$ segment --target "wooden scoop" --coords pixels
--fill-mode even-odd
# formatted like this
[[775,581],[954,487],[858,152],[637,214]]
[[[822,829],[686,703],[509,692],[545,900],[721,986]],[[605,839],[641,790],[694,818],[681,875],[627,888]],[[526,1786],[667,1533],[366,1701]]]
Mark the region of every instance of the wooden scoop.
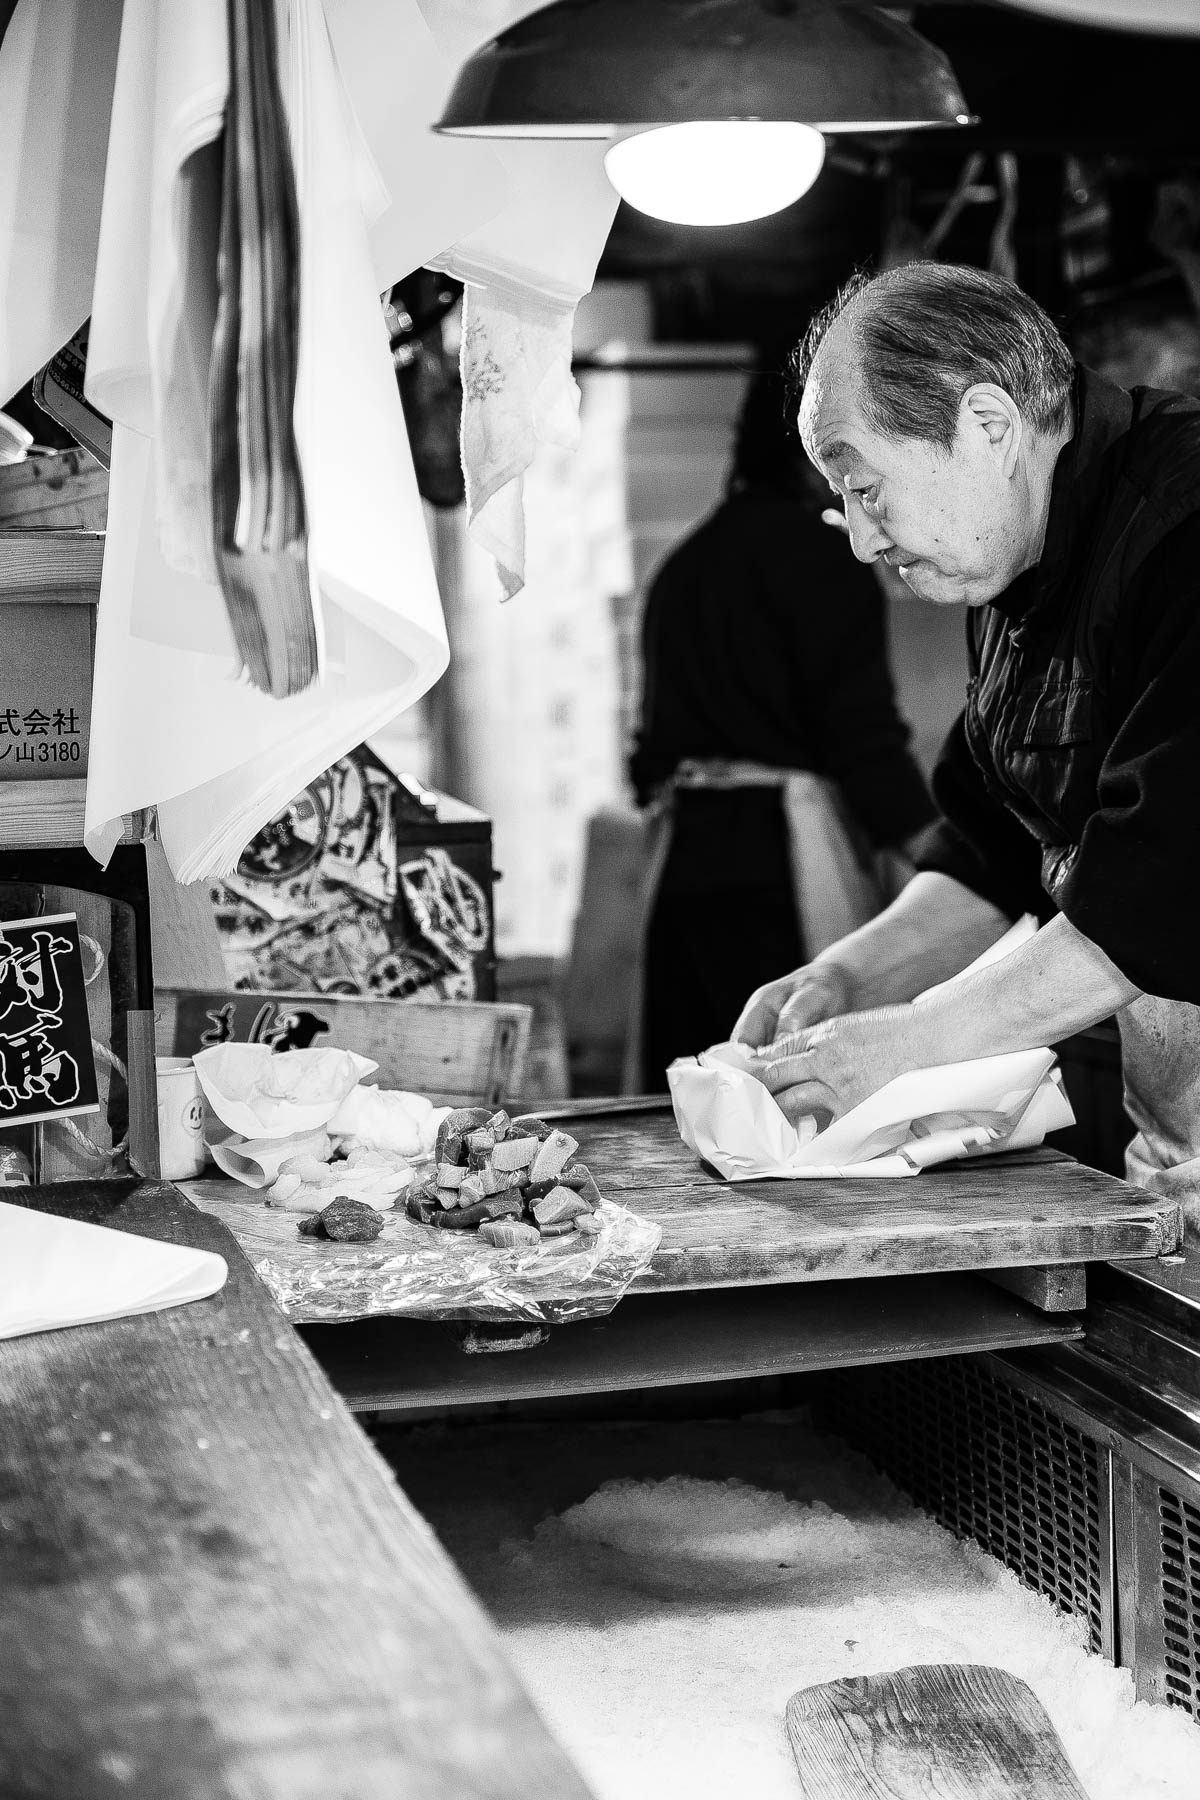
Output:
[[786,1708],[786,1726],[796,1761],[803,1800],[1088,1800],[1041,1703],[1025,1683],[1003,1670],[983,1665],[932,1664],[864,1677],[851,1677],[803,1689],[792,1696]]

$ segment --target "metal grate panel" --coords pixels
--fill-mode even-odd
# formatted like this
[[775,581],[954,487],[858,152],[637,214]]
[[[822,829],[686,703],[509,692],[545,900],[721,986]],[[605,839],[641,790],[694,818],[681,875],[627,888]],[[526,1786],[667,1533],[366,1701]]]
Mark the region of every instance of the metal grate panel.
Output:
[[1087,1619],[1091,1649],[1102,1654],[1112,1634],[1105,1632],[1107,1533],[1100,1496],[1107,1481],[1105,1455],[1097,1444],[1028,1395],[971,1358],[944,1358],[835,1373],[827,1381],[823,1422],[860,1448],[920,1506],[958,1535],[971,1537],[1061,1609]]
[[1158,1489],[1158,1503],[1161,1562],[1161,1595],[1165,1697],[1168,1703],[1183,1707],[1200,1720],[1200,1510],[1161,1485]]

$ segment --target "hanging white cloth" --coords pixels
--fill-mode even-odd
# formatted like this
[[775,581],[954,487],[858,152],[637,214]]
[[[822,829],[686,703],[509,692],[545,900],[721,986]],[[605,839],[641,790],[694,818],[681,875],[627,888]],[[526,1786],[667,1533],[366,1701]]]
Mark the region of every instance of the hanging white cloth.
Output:
[[387,202],[370,224],[370,241],[380,293],[501,213],[510,201],[511,185],[506,166],[489,142],[440,136],[432,131],[456,73],[458,59],[436,39],[415,0],[324,0],[336,61],[364,141],[382,182]]
[[116,413],[108,543],[100,606],[85,838],[97,856],[109,855],[125,811],[157,802],[161,839],[178,880],[229,872],[248,839],[315,774],[379,729],[432,685],[449,660],[445,631],[404,424],[380,313],[367,214],[379,217],[386,193],[337,72],[320,0],[278,0],[281,81],[293,147],[301,225],[301,347],[294,420],[304,475],[322,665],[321,684],[287,700],[272,700],[240,680],[221,593],[196,570],[196,548],[172,530],[195,503],[157,492],[179,469],[178,459],[152,453],[146,428],[178,445],[204,443],[179,416],[203,394],[204,305],[186,292],[189,209],[204,198],[189,181],[221,88],[222,41],[206,0],[171,0],[171,33],[157,37],[151,0],[127,0],[130,71],[119,70],[112,136],[152,147],[151,165],[118,154],[114,167],[129,186],[108,182],[93,316],[101,323],[99,353],[89,370],[89,395]]
[[[571,335],[576,304],[590,290],[619,200],[602,167],[608,140],[528,140],[492,139],[488,150],[505,170],[508,204],[476,228],[459,235],[428,262],[466,283],[461,357],[463,386],[462,446],[470,534],[496,561],[505,599],[525,583],[523,477],[540,444],[573,450],[579,437],[579,391],[571,372]],[[448,54],[459,61],[479,42],[537,8],[544,0],[496,0],[467,9],[457,0],[422,0],[422,9],[436,39]]]
[[85,322],[90,308],[122,0],[20,0],[0,46],[0,405],[29,380]]
[[[154,440],[159,541],[170,565],[215,583],[208,463],[208,381],[217,297],[216,261],[220,206],[220,151],[214,147],[206,161],[199,154],[221,138],[229,79],[226,10],[195,0],[125,0],[113,98],[104,202],[97,251],[86,379],[87,397],[109,418]],[[139,609],[143,626],[153,633],[157,606]],[[176,641],[171,620],[158,623],[167,641]]]
[[470,534],[496,561],[505,599],[523,587],[525,570],[523,478],[540,444],[575,449],[579,436],[579,390],[571,371],[572,330],[577,302],[590,288],[619,200],[603,170],[604,141],[503,141],[501,152],[513,184],[514,200],[497,218],[435,259],[432,264],[466,281],[461,349],[463,397],[462,446]]
[[[602,142],[470,144],[428,134],[461,54],[466,15],[449,0],[424,0],[425,28],[412,0],[276,0],[283,89],[296,165],[303,235],[300,369],[294,419],[309,507],[314,610],[321,656],[321,687],[278,702],[242,683],[212,565],[208,531],[206,398],[214,287],[216,143],[228,80],[223,8],[201,0],[41,0],[21,0],[0,51],[0,121],[17,151],[0,160],[0,376],[15,390],[92,314],[88,396],[115,421],[109,535],[98,631],[85,841],[102,860],[112,851],[125,812],[157,803],[164,846],[180,880],[227,872],[250,837],[314,774],[387,723],[438,679],[449,657],[424,524],[378,304],[378,291],[420,264],[435,262],[470,283],[466,442],[475,527],[494,545],[510,593],[524,574],[520,480],[539,442],[573,443],[579,398],[569,368],[573,307],[590,285],[618,201],[602,172]],[[534,9],[537,0],[498,0],[469,14],[477,36]]]

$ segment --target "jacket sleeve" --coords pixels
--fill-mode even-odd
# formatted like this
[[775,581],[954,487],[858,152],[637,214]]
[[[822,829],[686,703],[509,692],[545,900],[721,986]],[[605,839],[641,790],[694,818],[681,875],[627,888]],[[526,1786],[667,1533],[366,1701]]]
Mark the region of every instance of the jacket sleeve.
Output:
[[1041,887],[1041,851],[1032,834],[990,793],[965,737],[964,716],[960,714],[944,744],[933,774],[933,792],[942,817],[925,836],[916,863],[918,869],[944,873],[1000,909],[1013,921],[1029,911],[1045,921],[1055,910]]
[[1053,893],[1060,910],[1143,991],[1200,1005],[1200,933],[1197,929],[1197,872],[1200,866],[1200,585],[1200,521],[1192,520],[1165,539],[1141,570],[1123,608],[1130,634],[1115,646],[1114,669],[1128,669],[1127,707],[1100,770],[1097,811],[1090,817]]

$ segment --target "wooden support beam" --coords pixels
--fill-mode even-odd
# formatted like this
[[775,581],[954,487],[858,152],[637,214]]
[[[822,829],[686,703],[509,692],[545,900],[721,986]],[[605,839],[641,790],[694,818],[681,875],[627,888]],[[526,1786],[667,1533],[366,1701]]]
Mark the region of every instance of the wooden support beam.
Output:
[[1086,1307],[1086,1270],[1083,1264],[1050,1264],[1031,1267],[994,1269],[981,1271],[988,1280],[1046,1312],[1081,1312]]

